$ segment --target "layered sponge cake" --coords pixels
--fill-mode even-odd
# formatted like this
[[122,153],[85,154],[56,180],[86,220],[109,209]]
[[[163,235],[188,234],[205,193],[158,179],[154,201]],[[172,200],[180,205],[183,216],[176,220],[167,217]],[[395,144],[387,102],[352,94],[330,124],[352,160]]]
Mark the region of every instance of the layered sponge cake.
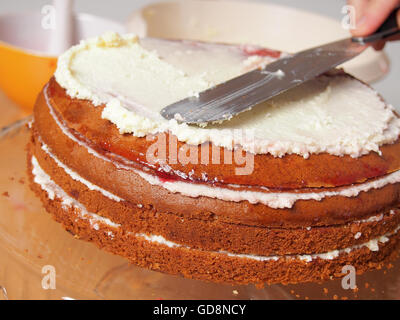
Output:
[[28,152],[28,170],[32,188],[55,219],[78,238],[93,242],[101,248],[126,258],[138,266],[197,279],[238,284],[253,283],[294,283],[341,278],[343,265],[353,265],[359,274],[379,267],[397,255],[400,224],[399,200],[400,192],[400,120],[394,110],[370,87],[340,70],[335,70],[301,85],[227,121],[197,126],[164,119],[159,112],[163,107],[186,97],[196,98],[199,92],[253,69],[262,67],[285,54],[258,47],[141,38],[131,35],[107,34],[101,37],[81,42],[60,57],[55,75],[43,89],[36,102]]

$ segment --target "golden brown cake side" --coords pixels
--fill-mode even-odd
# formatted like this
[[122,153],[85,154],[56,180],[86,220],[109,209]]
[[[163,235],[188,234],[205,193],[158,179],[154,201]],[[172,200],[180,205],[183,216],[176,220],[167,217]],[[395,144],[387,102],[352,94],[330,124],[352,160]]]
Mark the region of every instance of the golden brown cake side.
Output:
[[[393,259],[396,255],[399,242],[399,233],[395,233],[384,242],[379,244],[379,251],[372,251],[366,246],[355,247],[348,251],[344,250],[333,256],[329,259],[317,257],[308,262],[308,257],[301,258],[288,256],[278,257],[268,257],[237,255],[225,252],[211,251],[192,248],[160,238],[127,231],[118,225],[111,225],[102,221],[99,216],[83,211],[82,206],[66,205],[65,200],[55,196],[51,200],[48,194],[36,183],[31,181],[32,188],[41,199],[46,209],[70,232],[81,239],[93,242],[101,248],[127,258],[136,265],[171,274],[179,274],[188,278],[236,284],[292,283],[327,280],[343,276],[342,267],[346,265],[353,265],[359,274],[374,268],[381,268],[386,261]],[[29,154],[28,161],[28,170],[32,173],[32,162]],[[34,179],[31,173],[30,178]]]
[[[120,225],[126,232],[130,232],[159,235],[171,241],[194,248],[210,251],[226,251],[234,253],[251,254],[267,256],[271,255],[308,254],[338,250],[362,244],[386,234],[392,233],[400,223],[400,211],[396,207],[366,219],[354,221],[344,224],[338,224],[320,227],[299,227],[295,228],[261,227],[250,226],[243,224],[226,222],[213,216],[195,217],[190,217],[175,213],[156,210],[153,205],[145,205],[122,200],[118,201],[106,196],[98,190],[91,190],[83,183],[74,179],[60,167],[50,155],[43,150],[43,144],[34,139],[29,148],[41,167],[61,189],[84,206],[89,211],[101,215]],[[132,187],[140,187],[140,181]]]

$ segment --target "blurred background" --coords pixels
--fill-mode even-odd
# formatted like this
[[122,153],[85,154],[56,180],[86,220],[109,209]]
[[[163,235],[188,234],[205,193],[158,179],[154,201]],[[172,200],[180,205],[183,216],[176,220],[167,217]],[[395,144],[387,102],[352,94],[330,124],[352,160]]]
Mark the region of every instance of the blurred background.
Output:
[[[125,24],[133,12],[157,1],[151,0],[74,0],[74,8],[76,12],[80,12],[87,13],[116,21]],[[393,42],[386,46],[385,51],[390,63],[390,71],[378,81],[375,82],[371,85],[378,90],[389,103],[396,107],[400,110],[399,76],[400,72],[400,41]],[[232,0],[232,1],[268,3],[281,5],[308,11],[332,18],[338,21],[342,20],[344,15],[342,9],[346,2],[345,0],[304,0],[300,1],[292,0]],[[17,12],[30,11],[40,11],[44,6],[52,3],[51,0],[0,0],[0,15]],[[4,90],[0,90],[0,110],[4,116],[0,120],[0,127],[30,112],[28,107],[22,114],[18,106],[19,98],[9,99],[10,95],[5,95]],[[279,31],[281,24],[286,24],[285,17],[280,18],[282,19],[277,19],[275,30]],[[376,62],[382,64],[381,69],[387,68],[387,60],[378,59]],[[317,32],[324,34],[317,24],[314,30],[309,31],[310,33]],[[219,19],[224,20],[223,13]],[[299,41],[299,39],[293,39],[293,41]],[[4,77],[3,71],[0,77]],[[0,29],[3,27],[0,22]],[[368,71],[375,72],[373,69]],[[20,92],[21,96],[25,93]],[[27,28],[26,32],[30,32]],[[51,60],[48,64],[52,64]],[[213,0],[217,2],[220,0]]]

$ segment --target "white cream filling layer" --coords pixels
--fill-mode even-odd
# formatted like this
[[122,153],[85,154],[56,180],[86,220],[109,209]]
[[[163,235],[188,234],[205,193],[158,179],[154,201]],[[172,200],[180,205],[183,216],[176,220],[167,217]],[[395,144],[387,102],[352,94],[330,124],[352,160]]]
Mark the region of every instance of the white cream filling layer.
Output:
[[96,224],[99,222],[103,223],[111,227],[116,228],[120,227],[120,225],[113,222],[110,219],[102,217],[96,214],[88,212],[85,207],[76,200],[68,195],[65,191],[54,182],[50,177],[40,166],[36,158],[37,157],[32,156],[31,162],[33,167],[32,171],[34,178],[34,182],[41,186],[42,190],[46,191],[50,200],[61,199],[63,208],[73,208],[78,210],[74,211],[83,219],[88,219],[92,227],[98,230],[99,226]]
[[82,177],[77,173],[68,167],[64,164],[50,151],[48,146],[41,141],[40,140],[42,150],[46,152],[56,163],[59,167],[63,169],[65,172],[70,178],[83,184],[90,190],[95,191],[97,191],[101,193],[106,197],[110,199],[118,202],[123,201],[123,199],[98,186],[90,182]]
[[[177,181],[171,182],[162,180],[158,177],[137,169],[117,163],[102,155],[82,141],[73,136],[55,114],[51,105],[47,92],[48,86],[44,87],[44,94],[50,113],[64,134],[72,140],[86,149],[91,154],[105,161],[113,163],[118,168],[122,168],[126,170],[131,170],[137,174],[148,183],[152,185],[161,187],[173,193],[178,193],[187,196],[196,198],[201,196],[236,202],[247,201],[253,204],[257,203],[261,203],[275,209],[291,208],[297,200],[311,200],[320,201],[327,197],[339,196],[348,197],[356,197],[362,192],[367,192],[373,189],[379,189],[389,184],[400,183],[400,170],[389,174],[380,178],[364,183],[341,188],[334,191],[313,192],[303,193],[277,192],[265,192],[242,190],[235,190],[218,187],[212,187],[205,184],[200,184]],[[71,178],[80,176],[64,165],[57,159],[56,163],[60,162],[65,169],[66,173],[70,172]],[[52,155],[53,159],[56,156]]]
[[[286,154],[297,154],[307,157],[313,153],[328,153],[341,156],[346,155],[357,157],[372,151],[378,152],[381,145],[396,141],[400,133],[400,122],[390,106],[386,106],[377,93],[359,81],[342,76],[318,78],[302,85],[228,121],[203,128],[179,123],[174,120],[166,121],[158,112],[169,104],[189,96],[195,96],[200,91],[246,72],[250,69],[269,62],[274,59],[243,55],[240,47],[149,39],[139,39],[133,35],[120,36],[113,33],[82,42],[59,57],[55,78],[71,97],[90,100],[95,105],[106,104],[102,116],[116,125],[122,133],[131,133],[138,136],[170,131],[181,141],[196,145],[209,141],[215,145],[231,149],[235,146],[241,146],[244,150],[254,153],[268,153],[280,157]],[[244,130],[243,134],[226,138],[226,130]]]
[[257,203],[261,203],[275,209],[290,208],[294,205],[296,201],[303,200],[313,200],[320,201],[328,197],[338,196],[347,197],[356,197],[362,192],[366,192],[373,189],[379,189],[387,185],[400,182],[400,170],[378,179],[365,183],[342,188],[335,191],[312,192],[304,193],[276,192],[264,192],[240,190],[234,190],[218,187],[211,187],[206,185],[177,181],[171,182],[167,181],[163,181],[157,177],[139,170],[134,171],[151,185],[160,186],[173,193],[179,193],[186,196],[193,197],[205,196],[211,198],[216,198],[221,200],[234,202],[247,201],[253,204]]
[[[47,193],[50,200],[61,199],[63,207],[76,209],[74,212],[82,219],[88,219],[93,230],[100,231],[99,223],[102,223],[109,227],[118,229],[122,226],[113,222],[109,219],[87,211],[83,205],[65,193],[65,191],[54,182],[50,177],[40,166],[36,158],[33,155],[31,161],[33,167],[32,171],[34,178],[34,182],[38,184]],[[212,252],[216,254],[222,254],[237,258],[245,258],[260,261],[276,261],[282,258],[291,259],[298,259],[306,262],[310,262],[315,259],[330,260],[337,258],[341,253],[350,253],[351,251],[365,247],[372,251],[379,251],[379,243],[385,243],[389,241],[389,237],[395,234],[400,230],[400,225],[394,231],[362,244],[339,250],[335,250],[324,253],[319,253],[308,255],[294,255],[272,256],[263,256],[248,254],[237,254],[224,251]],[[183,247],[192,250],[199,250],[170,241],[159,235],[149,235],[142,233],[135,233],[134,236],[143,238],[147,241],[167,246],[171,248],[176,248]],[[108,231],[107,235],[114,239],[114,233]]]
[[[306,262],[310,262],[313,260],[318,258],[324,260],[332,260],[336,258],[341,254],[346,253],[348,254],[354,250],[360,249],[364,247],[368,248],[370,250],[375,252],[379,251],[379,243],[385,243],[389,241],[389,237],[395,235],[400,229],[400,224],[393,231],[386,234],[377,238],[371,240],[365,243],[338,250],[334,250],[327,252],[323,253],[309,254],[300,255],[268,256],[263,256],[248,254],[237,254],[224,251],[220,251],[216,252],[228,255],[228,256],[251,259],[259,261],[269,261],[271,260],[276,261],[282,258],[291,259],[298,259]],[[156,243],[165,245],[169,247],[185,247],[189,249],[194,250],[192,248],[175,243],[170,241],[159,235],[148,235],[141,233],[143,234],[135,234],[144,238],[149,241]]]

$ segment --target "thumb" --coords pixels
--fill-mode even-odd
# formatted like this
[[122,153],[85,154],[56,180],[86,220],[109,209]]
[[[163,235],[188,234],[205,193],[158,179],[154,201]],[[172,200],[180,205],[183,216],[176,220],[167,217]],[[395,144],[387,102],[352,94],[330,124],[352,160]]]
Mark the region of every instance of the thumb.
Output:
[[[399,4],[399,0],[375,0],[370,2],[364,12],[363,16],[359,20],[356,27],[352,32],[354,36],[366,36],[376,31],[390,14],[397,6]],[[400,23],[400,15],[398,12],[397,17]]]
[[400,8],[397,12],[397,24],[400,29]]

